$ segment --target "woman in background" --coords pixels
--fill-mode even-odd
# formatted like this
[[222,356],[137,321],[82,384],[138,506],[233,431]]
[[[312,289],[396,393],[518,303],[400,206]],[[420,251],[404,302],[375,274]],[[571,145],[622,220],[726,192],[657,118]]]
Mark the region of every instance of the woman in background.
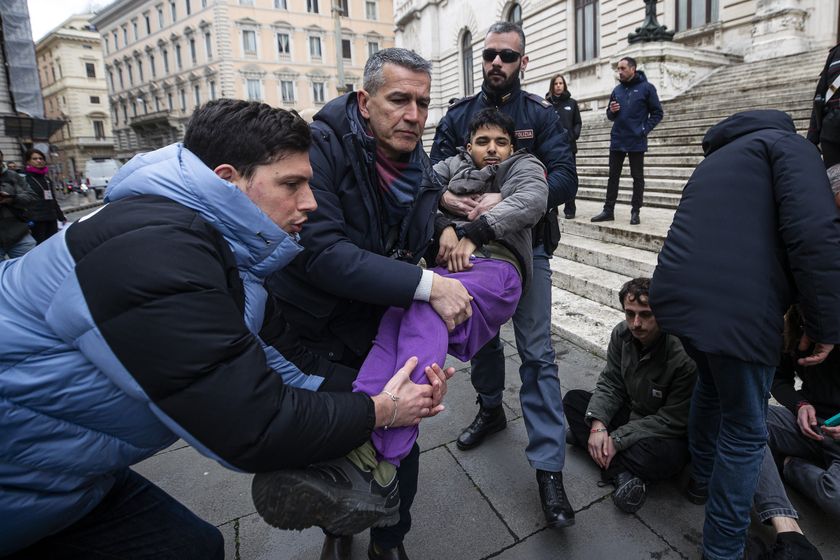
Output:
[[32,224],[30,228],[32,235],[39,245],[58,231],[58,220],[66,224],[67,220],[58,203],[53,183],[49,178],[45,155],[38,149],[29,149],[25,155],[26,169],[24,176],[28,185],[38,198],[38,202],[33,206],[29,208],[29,214]]
[[[561,122],[568,133],[569,142],[574,158],[577,151],[576,141],[579,137],[581,129],[581,118],[577,102],[570,95],[565,80],[561,74],[557,74],[551,79],[549,91],[545,97],[553,106]],[[572,198],[566,202],[564,209],[565,219],[571,219],[575,217],[576,209],[575,200]]]

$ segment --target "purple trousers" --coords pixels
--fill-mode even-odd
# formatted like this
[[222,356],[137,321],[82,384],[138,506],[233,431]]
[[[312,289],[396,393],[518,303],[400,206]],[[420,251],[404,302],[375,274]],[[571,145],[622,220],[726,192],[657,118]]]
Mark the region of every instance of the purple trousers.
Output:
[[[442,367],[448,353],[462,361],[469,361],[476,352],[495,336],[501,326],[513,316],[521,294],[521,278],[511,263],[490,259],[475,259],[469,272],[451,273],[443,268],[431,269],[437,274],[459,280],[472,297],[472,316],[448,333],[445,324],[428,302],[415,301],[407,310],[392,307],[384,315],[372,348],[365,360],[353,385],[354,391],[374,396],[379,394],[396,372],[412,357],[418,357],[418,364],[410,377],[415,384],[429,384],[424,368],[436,363]],[[410,452],[418,433],[418,426],[387,429],[375,429],[371,437],[380,459],[397,465]]]

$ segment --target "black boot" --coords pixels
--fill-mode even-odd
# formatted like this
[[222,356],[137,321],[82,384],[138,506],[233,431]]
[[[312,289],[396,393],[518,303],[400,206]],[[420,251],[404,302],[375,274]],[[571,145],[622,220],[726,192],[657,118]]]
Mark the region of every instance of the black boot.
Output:
[[589,221],[593,222],[614,221],[614,214],[612,210],[609,211],[605,210],[593,218]]
[[630,224],[632,225],[636,225],[640,224],[640,214],[639,210],[633,210],[631,211],[631,215]]
[[470,450],[480,445],[486,437],[505,429],[506,425],[506,418],[503,405],[501,404],[494,408],[486,408],[479,396],[477,399],[480,409],[473,422],[459,436],[456,443],[457,447],[461,450]]
[[556,528],[568,527],[575,524],[575,513],[567,498],[563,485],[561,472],[552,472],[537,470],[537,479],[541,506],[547,522],[548,526]]
[[320,560],[350,560],[353,537],[352,535],[335,537],[326,536],[322,548]]

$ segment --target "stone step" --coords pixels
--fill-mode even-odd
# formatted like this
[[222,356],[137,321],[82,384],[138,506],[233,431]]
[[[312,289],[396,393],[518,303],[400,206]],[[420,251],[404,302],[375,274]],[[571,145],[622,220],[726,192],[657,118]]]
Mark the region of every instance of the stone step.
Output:
[[[660,125],[672,128],[690,126],[703,126],[707,128],[738,112],[761,109],[774,109],[786,112],[796,121],[802,120],[806,121],[810,119],[812,105],[810,98],[813,94],[809,93],[792,100],[778,102],[768,101],[759,102],[752,100],[743,100],[737,104],[728,104],[722,109],[709,108],[708,98],[695,104],[681,99],[679,103],[663,103],[664,116]],[[612,123],[602,113],[582,120],[582,131],[598,130],[604,128],[611,129]]]
[[565,233],[561,238],[560,243],[553,255],[572,261],[603,269],[618,274],[634,277],[644,276],[651,277],[657,262],[657,254],[653,252]]
[[615,208],[616,221],[595,223],[590,222],[590,218],[600,213],[603,208],[603,196],[598,200],[576,200],[576,218],[571,220],[561,219],[562,233],[571,235],[638,249],[658,254],[661,249],[674,215],[674,209],[652,208],[645,205],[641,210],[641,225],[629,225],[630,209],[629,204],[618,203]]
[[[665,179],[687,181],[693,172],[694,167],[675,166],[666,166],[649,165],[646,157],[644,169],[644,175],[645,179]],[[605,161],[603,165],[577,165],[578,176],[597,177],[608,177],[609,171]],[[629,175],[629,164],[625,158],[625,166]]]
[[[694,121],[677,125],[672,123],[662,126],[658,126],[652,131],[648,137],[649,142],[657,138],[668,138],[703,137],[711,127],[717,124],[722,120],[711,119],[707,124]],[[600,141],[609,140],[611,133],[611,125],[607,127],[582,131],[580,138],[584,141]],[[808,118],[796,119],[792,119],[797,130],[807,130],[809,123],[810,116]]]
[[605,359],[611,331],[618,322],[624,319],[623,313],[612,308],[587,299],[558,288],[552,286],[552,302],[551,321],[553,333],[600,357]]
[[[650,178],[646,173],[645,182],[645,193],[650,192],[672,193],[681,195],[683,189],[688,179],[670,179]],[[606,174],[599,176],[591,176],[579,174],[579,187],[583,187],[591,189],[605,189],[607,186],[608,178]],[[632,186],[632,179],[629,174],[629,168],[626,164],[619,180],[619,189],[630,189]]]
[[[702,153],[702,148],[699,144],[695,146],[686,145],[659,146],[655,152],[648,152],[645,157],[646,163],[650,157],[660,157],[664,158],[671,157],[698,157],[703,158]],[[590,158],[601,157],[608,161],[609,142],[604,142],[602,146],[596,146],[589,142],[579,142],[578,145],[577,162],[586,157]]]
[[[644,196],[644,205],[650,207],[675,209],[678,207],[681,195],[655,191],[650,192],[646,189]],[[579,187],[578,191],[577,198],[584,200],[603,201],[606,193],[606,189],[593,189],[585,187]],[[632,188],[622,189],[620,187],[617,197],[617,202],[629,205],[632,199]]]
[[615,273],[559,257],[555,257],[550,260],[552,275],[552,285],[585,298],[615,309],[621,309],[618,300],[618,294],[620,287],[632,277]]
[[[705,159],[702,155],[697,155],[663,154],[660,150],[653,153],[646,153],[644,161],[646,171],[648,167],[655,168],[694,168]],[[602,151],[598,153],[593,150],[587,150],[587,154],[583,157],[579,149],[576,161],[578,169],[595,166],[608,168],[609,158],[609,154]]]

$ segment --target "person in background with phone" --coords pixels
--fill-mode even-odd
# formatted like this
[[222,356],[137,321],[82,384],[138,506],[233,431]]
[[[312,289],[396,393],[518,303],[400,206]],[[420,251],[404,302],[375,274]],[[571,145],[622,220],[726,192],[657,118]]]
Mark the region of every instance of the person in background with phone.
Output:
[[662,119],[664,114],[655,86],[648,81],[643,71],[636,71],[636,61],[630,57],[623,57],[618,64],[619,83],[612,92],[606,114],[607,118],[613,122],[609,155],[609,175],[605,202],[603,212],[592,218],[591,222],[613,221],[615,205],[618,197],[619,183],[625,156],[629,158],[630,171],[633,181],[630,225],[640,224],[640,209],[643,203],[644,183],[644,155],[648,148],[647,137],[653,129]]

